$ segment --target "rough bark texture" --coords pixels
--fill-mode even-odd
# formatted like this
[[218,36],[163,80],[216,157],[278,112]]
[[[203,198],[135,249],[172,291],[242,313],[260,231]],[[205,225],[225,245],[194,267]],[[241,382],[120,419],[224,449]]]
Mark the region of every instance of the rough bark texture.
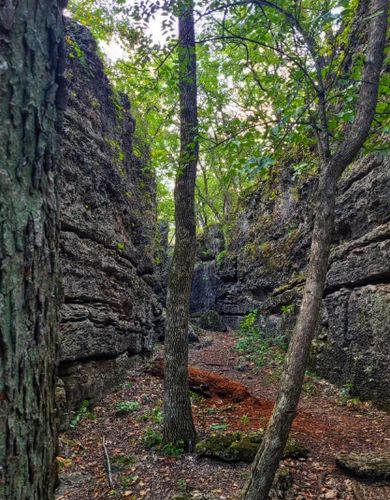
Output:
[[185,448],[192,449],[195,443],[196,434],[193,422],[188,386],[188,336],[189,307],[192,278],[195,260],[196,244],[196,230],[194,204],[194,195],[198,149],[197,93],[195,39],[192,1],[184,1],[179,7],[179,79],[180,101],[180,138],[181,142],[179,168],[176,179],[174,196],[176,237],[173,257],[168,277],[168,287],[165,344],[164,440],[168,442],[183,442]]
[[148,148],[137,139],[135,122],[127,99],[114,93],[104,73],[102,62],[98,56],[96,43],[87,28],[68,20],[66,24],[66,70],[69,98],[63,121],[63,135],[60,153],[59,188],[61,203],[60,263],[63,277],[64,303],[61,309],[61,348],[59,373],[65,384],[67,409],[76,409],[85,398],[95,402],[123,381],[127,369],[136,356],[150,351],[161,327],[161,307],[155,293],[159,279],[156,275],[153,257],[156,219],[155,179],[147,167]]
[[55,155],[55,129],[57,106],[62,96],[61,54],[62,48],[62,19],[56,1],[48,1],[0,2],[0,263],[0,497],[10,500],[43,500],[52,498],[56,476],[54,463],[56,449],[55,382],[55,370],[57,350],[57,308],[58,292],[57,269],[57,201]]
[[311,345],[320,311],[320,307],[325,285],[332,232],[337,184],[337,179],[359,151],[368,133],[375,111],[379,78],[383,60],[386,35],[388,0],[372,0],[370,5],[372,18],[363,72],[356,117],[339,150],[322,165],[318,188],[317,207],[311,244],[310,259],[301,306],[293,336],[290,342],[289,349],[278,395],[274,410],[267,428],[265,436],[254,462],[250,479],[244,489],[243,495],[246,500],[266,500],[268,495],[296,413]]

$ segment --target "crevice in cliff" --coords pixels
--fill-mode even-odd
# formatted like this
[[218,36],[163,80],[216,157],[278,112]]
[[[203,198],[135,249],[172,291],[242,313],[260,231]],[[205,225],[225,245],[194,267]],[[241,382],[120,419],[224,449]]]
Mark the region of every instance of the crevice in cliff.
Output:
[[346,252],[350,252],[357,249],[361,249],[369,246],[372,244],[386,242],[390,240],[390,227],[387,226],[390,220],[390,215],[388,220],[387,220],[373,232],[358,239],[349,241],[348,243],[337,245],[333,248],[333,252],[330,257],[329,262],[330,266],[334,262],[343,258]]
[[66,370],[80,364],[82,365],[94,362],[115,361],[127,353],[128,358],[141,354],[127,349],[118,353],[105,353],[93,354],[73,360],[64,360],[60,362],[59,367],[59,376],[66,375]]
[[381,285],[390,284],[390,269],[389,271],[372,275],[353,282],[346,282],[338,284],[331,286],[326,286],[324,296],[329,295],[339,290],[344,288],[350,290],[370,285]]
[[374,160],[373,160],[370,165],[367,169],[360,172],[356,175],[347,181],[346,181],[344,185],[342,182],[339,188],[339,194],[343,194],[350,189],[352,185],[359,181],[363,179],[368,175],[377,167],[381,164],[380,163]]
[[95,232],[94,236],[87,231],[76,227],[66,222],[62,221],[61,224],[61,232],[65,233],[69,232],[74,234],[81,239],[87,239],[97,244],[102,245],[106,249],[114,252],[117,256],[126,260],[133,266],[136,271],[138,277],[142,279],[145,284],[150,287],[150,286],[144,278],[146,276],[150,276],[150,271],[145,271],[139,270],[135,260],[127,254],[123,252],[119,253],[115,246],[109,245],[102,239],[98,238]]
[[105,300],[104,301],[99,298],[90,297],[90,296],[81,295],[76,297],[71,297],[65,296],[64,300],[64,304],[75,304],[79,305],[88,304],[102,305],[105,306],[107,305],[114,309],[121,310],[122,308],[122,304],[118,304],[118,303]]

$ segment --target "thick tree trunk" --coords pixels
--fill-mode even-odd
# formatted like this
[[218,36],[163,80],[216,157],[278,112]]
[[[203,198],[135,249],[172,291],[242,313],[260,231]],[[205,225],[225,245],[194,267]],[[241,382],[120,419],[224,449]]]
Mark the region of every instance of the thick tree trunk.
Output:
[[191,450],[195,444],[196,434],[192,416],[188,382],[188,337],[189,305],[196,247],[196,231],[194,201],[195,180],[198,157],[198,126],[195,39],[192,1],[184,0],[179,7],[179,70],[181,146],[180,153],[179,170],[177,174],[174,194],[175,206],[176,237],[173,257],[168,279],[168,288],[165,345],[165,369],[164,416],[163,434],[165,442],[182,443],[185,448]]
[[370,24],[368,28],[368,40],[362,77],[362,82],[356,112],[356,118],[339,149],[332,157],[326,158],[322,166],[318,189],[316,212],[310,254],[310,259],[302,301],[292,340],[291,340],[277,400],[261,446],[253,463],[251,476],[243,491],[244,500],[266,500],[268,495],[296,413],[308,358],[319,314],[326,278],[334,217],[334,210],[338,178],[347,166],[351,163],[366,139],[375,113],[380,72],[382,67],[387,26],[388,0],[370,0]]
[[62,17],[55,0],[21,0],[17,2],[2,2],[0,9],[0,466],[0,497],[10,500],[44,500],[53,498],[55,481],[56,423],[54,394],[57,339],[57,205],[54,159],[56,108],[60,76],[59,54],[62,46]]

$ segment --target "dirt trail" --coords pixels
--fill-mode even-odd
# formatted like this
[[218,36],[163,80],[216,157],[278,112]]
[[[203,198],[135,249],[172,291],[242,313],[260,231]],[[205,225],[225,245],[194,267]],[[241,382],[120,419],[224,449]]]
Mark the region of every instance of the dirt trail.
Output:
[[[104,399],[94,410],[94,418],[83,418],[74,429],[62,434],[60,440],[59,462],[61,470],[61,484],[56,500],[72,500],[125,498],[133,500],[167,500],[172,499],[191,500],[239,500],[240,491],[249,472],[249,465],[241,463],[230,464],[189,454],[173,456],[161,451],[154,442],[158,442],[161,425],[162,394],[161,363],[143,363],[129,373],[128,380],[121,390]],[[384,450],[390,447],[390,416],[362,402],[351,408],[339,403],[339,390],[321,380],[307,382],[293,429],[293,436],[310,451],[307,458],[284,460],[282,466],[289,469],[293,478],[293,485],[285,498],[301,500],[309,499],[380,500],[390,499],[390,487],[384,486],[378,487],[353,479],[335,466],[335,455],[341,451],[357,451]],[[190,349],[190,375],[191,387],[207,397],[193,396],[193,410],[196,427],[201,437],[217,430],[255,430],[265,427],[271,413],[277,389],[276,367],[267,366],[259,370],[250,363],[242,360],[235,349],[237,339],[233,333],[209,333],[203,343]],[[102,441],[103,435],[113,466],[113,488],[108,485],[103,456]],[[118,416],[117,405],[125,401],[136,402],[135,410]]]
[[[307,472],[310,473],[310,462],[319,462],[325,474],[332,474],[336,477],[342,477],[343,473],[335,467],[335,455],[340,452],[356,451],[361,452],[390,450],[390,415],[376,409],[369,404],[358,402],[352,407],[340,404],[340,395],[338,389],[322,380],[313,381],[308,394],[304,392],[300,402],[298,414],[294,422],[292,434],[298,438],[310,451],[310,459]],[[232,426],[234,426],[234,420],[242,421],[244,415],[249,417],[250,423],[246,427],[254,430],[260,426],[265,426],[271,414],[277,391],[278,383],[272,369],[268,367],[257,369],[250,362],[243,366],[235,347],[237,340],[233,332],[221,333],[209,333],[212,340],[211,344],[203,349],[193,349],[190,354],[190,364],[194,366],[214,372],[245,385],[260,404],[253,404],[254,398],[250,398],[235,408]],[[378,499],[384,492],[390,500],[390,487],[378,493]],[[237,429],[243,425],[236,425]]]
[[[367,451],[375,449],[383,451],[390,448],[390,415],[376,409],[369,405],[359,404],[352,408],[341,405],[337,398],[338,392],[334,387],[324,381],[318,381],[312,389],[314,394],[303,393],[299,407],[299,411],[293,427],[295,433],[307,438],[315,446],[321,443],[322,447],[321,453],[325,449],[336,452],[347,451],[357,448],[363,451]],[[213,343],[204,349],[192,350],[190,354],[190,364],[217,373],[243,384],[249,389],[251,394],[260,400],[262,410],[253,415],[261,418],[270,416],[277,391],[278,385],[268,367],[260,369],[258,373],[248,364],[247,370],[237,369],[239,365],[239,356],[235,351],[236,337],[230,333],[210,333]],[[241,412],[248,408],[239,407]]]

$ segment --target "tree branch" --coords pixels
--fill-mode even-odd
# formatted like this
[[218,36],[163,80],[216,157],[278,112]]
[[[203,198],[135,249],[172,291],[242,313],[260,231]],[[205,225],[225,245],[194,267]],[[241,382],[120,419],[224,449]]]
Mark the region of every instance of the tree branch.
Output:
[[383,62],[387,27],[388,0],[373,0],[371,4],[370,17],[371,15],[370,25],[368,31],[368,40],[367,47],[362,75],[362,82],[356,107],[356,117],[345,137],[338,150],[333,156],[329,166],[333,174],[337,177],[341,174],[346,167],[354,158],[362,146],[368,135],[372,121],[374,117],[377,100],[380,74]]

